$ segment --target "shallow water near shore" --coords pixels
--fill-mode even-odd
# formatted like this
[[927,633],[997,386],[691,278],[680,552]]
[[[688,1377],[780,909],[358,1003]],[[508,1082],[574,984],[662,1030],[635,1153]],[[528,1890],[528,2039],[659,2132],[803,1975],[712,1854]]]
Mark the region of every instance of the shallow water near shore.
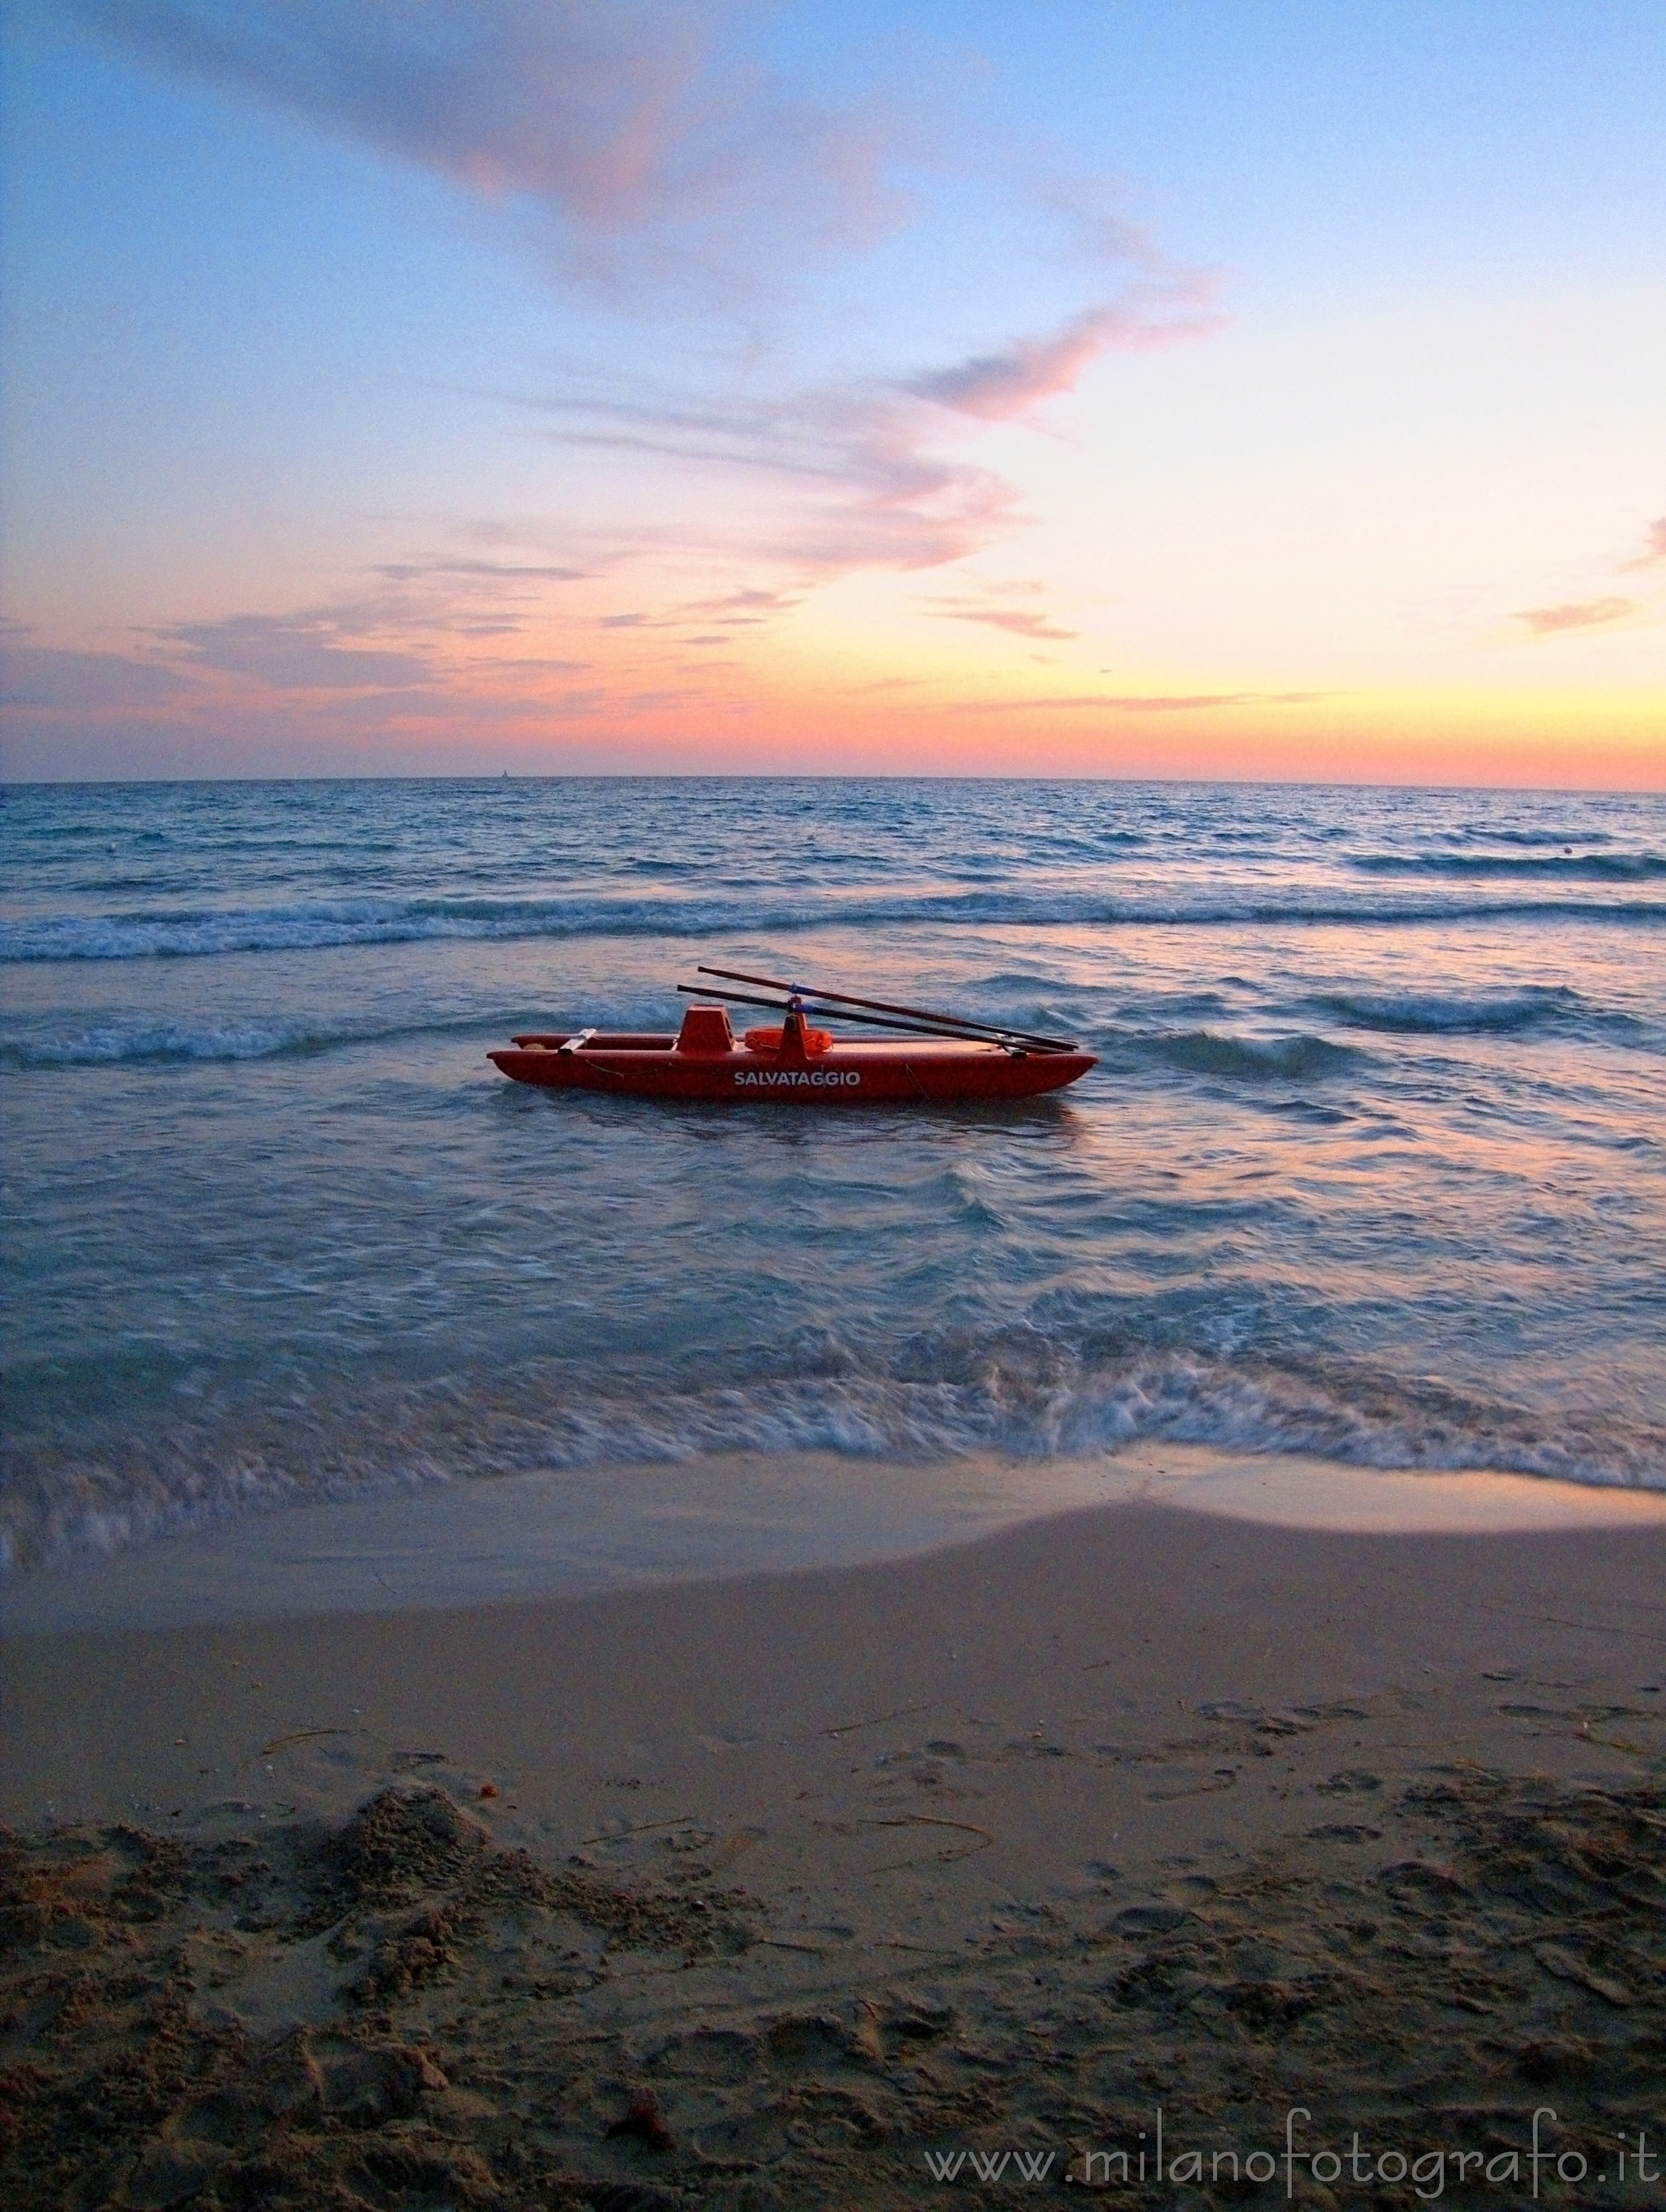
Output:
[[1666,1531],[1666,1491],[1576,1484],[1495,1472],[1398,1474],[1310,1458],[1140,1441],[1109,1454],[1018,1461],[983,1452],[903,1465],[830,1451],[721,1454],[623,1468],[605,1485],[587,1468],[544,1471],[231,1517],[97,1561],[79,1555],[0,1583],[0,1637],[46,1637],[455,1610],[642,1588],[869,1566],[956,1548],[1015,1525],[1131,1503],[1287,1529],[1374,1536]]
[[[1380,1470],[1490,1470],[1665,1490],[1666,805],[1645,798],[1087,784],[498,779],[490,781],[14,787],[5,794],[1,1045],[8,1089],[5,1530],[14,1573],[248,1510],[556,1469],[606,1494],[624,1469],[742,1452],[829,1451],[901,1470],[991,1452],[1018,1464],[1088,1459],[1144,1439],[1315,1455]],[[670,1026],[701,959],[960,1006],[1080,1035],[1102,1064],[1067,1095],[1019,1108],[937,1115],[678,1108],[520,1091],[483,1057],[519,1025]]]

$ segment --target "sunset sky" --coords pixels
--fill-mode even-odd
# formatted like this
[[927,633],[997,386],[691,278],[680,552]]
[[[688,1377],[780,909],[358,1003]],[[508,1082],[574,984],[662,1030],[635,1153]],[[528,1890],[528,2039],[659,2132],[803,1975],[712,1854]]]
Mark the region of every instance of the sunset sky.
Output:
[[4,563],[9,776],[692,770],[1207,775],[1666,787],[1666,5],[1647,0],[855,0],[775,7],[556,0],[12,0],[4,43]]

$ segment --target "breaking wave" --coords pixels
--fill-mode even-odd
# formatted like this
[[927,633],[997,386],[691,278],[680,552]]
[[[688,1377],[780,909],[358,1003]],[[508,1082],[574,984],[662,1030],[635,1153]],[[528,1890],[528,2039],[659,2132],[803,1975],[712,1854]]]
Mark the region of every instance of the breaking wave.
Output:
[[103,1066],[255,1061],[289,1055],[305,1056],[356,1045],[472,1032],[482,1027],[477,1016],[415,1023],[331,1023],[319,1019],[250,1018],[214,1021],[200,1024],[117,1019],[62,1037],[0,1042],[0,1067],[32,1071]]
[[1347,1027],[1392,1034],[1450,1036],[1522,1033],[1616,1017],[1598,1015],[1574,990],[1565,987],[1530,987],[1520,990],[1471,997],[1414,994],[1377,994],[1339,993],[1318,994],[1311,1002]]
[[1372,875],[1435,875],[1463,878],[1499,878],[1544,881],[1640,882],[1666,878],[1666,856],[1648,853],[1547,851],[1537,848],[1543,842],[1535,840],[1533,849],[1494,853],[1442,850],[1410,854],[1377,854],[1353,856],[1350,866]]
[[1163,1438],[1251,1453],[1294,1452],[1382,1470],[1513,1472],[1601,1486],[1666,1491],[1666,1429],[1592,1413],[1560,1419],[1340,1363],[1302,1367],[1149,1349],[1098,1361],[1019,1330],[995,1339],[925,1344],[879,1373],[838,1347],[801,1364],[834,1371],[739,1379],[707,1389],[590,1389],[568,1377],[522,1371],[468,1392],[371,1390],[347,1413],[319,1405],[283,1419],[252,1404],[226,1409],[222,1420],[175,1419],[163,1431],[115,1421],[11,1443],[0,1523],[0,1566],[15,1571],[119,1552],[147,1539],[255,1509],[543,1470],[594,1471],[610,1483],[631,1462],[687,1462],[708,1453],[824,1449],[904,1463],[993,1449],[1025,1459],[1110,1452],[1139,1438]]
[[1140,1039],[1135,1051],[1184,1073],[1219,1078],[1226,1080],[1282,1081],[1321,1079],[1340,1073],[1359,1063],[1365,1056],[1358,1050],[1310,1035],[1262,1042],[1222,1035],[1205,1030]]
[[1371,926],[1546,917],[1649,925],[1666,921],[1666,899],[1417,897],[1353,901],[1324,894],[1183,898],[954,890],[855,898],[809,887],[774,887],[720,899],[668,894],[651,897],[516,900],[475,897],[333,901],[259,908],[191,909],[132,915],[40,916],[0,923],[0,963],[33,963],[201,957],[443,939],[492,940],[789,935],[834,926],[847,931],[905,925],[1044,927],[1259,925]]
[[1349,866],[1369,876],[1509,876],[1536,883],[1651,883],[1666,875],[1666,858],[1654,852],[1367,852],[1353,857]]

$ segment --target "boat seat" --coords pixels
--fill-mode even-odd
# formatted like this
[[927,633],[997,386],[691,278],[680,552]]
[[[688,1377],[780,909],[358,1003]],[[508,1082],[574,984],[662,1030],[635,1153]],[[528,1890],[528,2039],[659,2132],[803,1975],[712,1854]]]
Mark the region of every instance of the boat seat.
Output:
[[690,1005],[685,1012],[675,1048],[682,1054],[714,1056],[729,1054],[734,1046],[727,1009],[720,1006]]

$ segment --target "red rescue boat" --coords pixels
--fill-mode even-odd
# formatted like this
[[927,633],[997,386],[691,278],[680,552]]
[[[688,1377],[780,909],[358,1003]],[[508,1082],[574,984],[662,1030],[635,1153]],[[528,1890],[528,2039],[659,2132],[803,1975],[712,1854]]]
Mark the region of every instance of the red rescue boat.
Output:
[[[678,1033],[525,1033],[488,1056],[507,1076],[523,1083],[630,1096],[735,1103],[769,1102],[818,1105],[941,1105],[1035,1097],[1074,1082],[1097,1062],[1073,1042],[975,1020],[704,967],[697,972],[781,992],[780,1000],[701,989],[700,996],[737,1005],[767,1006],[781,1016],[780,1026],[751,1030],[736,1040],[725,1003],[690,1005]],[[821,1017],[897,1032],[882,1039],[840,1037],[813,1024]]]

